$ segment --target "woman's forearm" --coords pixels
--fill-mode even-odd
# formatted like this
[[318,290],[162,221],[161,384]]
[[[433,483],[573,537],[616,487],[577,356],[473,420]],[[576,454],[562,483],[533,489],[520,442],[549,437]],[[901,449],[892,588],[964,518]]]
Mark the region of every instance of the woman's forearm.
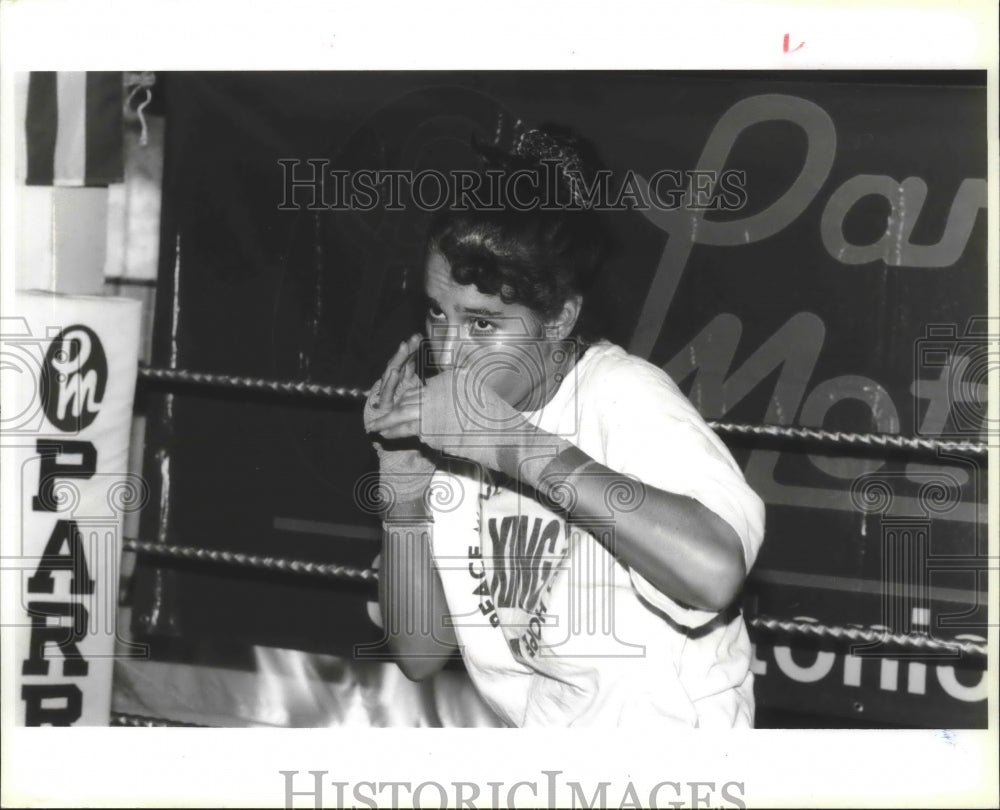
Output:
[[608,550],[650,582],[655,588],[678,602],[700,609],[718,611],[728,606],[738,594],[746,575],[742,546],[734,530],[721,518],[695,499],[645,486],[640,496],[643,502],[633,511],[617,510],[609,521],[606,495],[609,488],[622,485],[635,486],[635,482],[599,465],[591,465],[584,473],[570,474],[569,483],[576,488],[577,502],[571,518],[591,530]]
[[[641,484],[598,463],[578,448],[562,440],[556,440],[563,450],[553,458],[550,454],[542,466],[539,462],[518,465],[530,480],[525,481],[557,503],[566,496],[565,487],[573,494],[569,518],[591,531],[606,548],[660,591],[676,601],[700,609],[718,611],[728,606],[739,592],[747,573],[741,541],[733,528],[724,520],[695,499]],[[615,509],[612,491],[620,491],[639,488],[637,507]]]
[[388,646],[401,670],[412,680],[421,680],[441,668],[454,651],[457,644],[453,628],[445,622],[448,612],[441,582],[432,558],[430,543],[433,522],[420,503],[396,505],[386,516],[384,524],[382,558],[379,580],[379,599]]

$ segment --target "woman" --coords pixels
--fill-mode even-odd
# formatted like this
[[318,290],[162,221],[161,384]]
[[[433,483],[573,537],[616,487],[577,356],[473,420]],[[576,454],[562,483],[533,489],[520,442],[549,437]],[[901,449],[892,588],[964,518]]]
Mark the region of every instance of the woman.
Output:
[[[431,224],[426,261],[427,345],[436,374],[425,381],[418,364],[421,335],[403,343],[370,394],[365,411],[366,429],[375,436],[383,486],[390,494],[381,564],[380,601],[390,647],[406,676],[421,680],[440,668],[457,646],[481,696],[509,726],[567,725],[752,727],[754,710],[748,634],[735,601],[763,538],[763,504],[747,485],[729,453],[664,371],[605,340],[587,340],[583,325],[589,287],[600,269],[607,246],[594,211],[583,205],[586,177],[576,140],[533,129],[509,155],[483,150],[488,165],[535,175],[533,199],[522,188],[510,192],[502,210],[447,211]],[[553,164],[559,168],[556,206],[548,178]]]

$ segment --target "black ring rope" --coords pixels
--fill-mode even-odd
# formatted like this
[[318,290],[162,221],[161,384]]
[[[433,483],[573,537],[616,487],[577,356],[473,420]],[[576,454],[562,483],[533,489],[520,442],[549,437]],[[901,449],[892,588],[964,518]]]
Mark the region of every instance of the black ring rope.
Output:
[[[922,452],[951,452],[974,456],[987,455],[987,444],[982,442],[904,436],[893,434],[845,432],[782,425],[744,424],[710,420],[706,423],[719,434],[733,436],[751,436],[776,438],[788,441],[809,441],[857,448],[902,450]],[[161,382],[202,385],[206,387],[235,389],[252,392],[290,394],[340,400],[360,401],[366,399],[367,391],[358,387],[338,386],[300,381],[277,380],[255,377],[204,373],[181,369],[170,369],[139,366],[139,378]]]
[[172,720],[156,717],[112,711],[110,717],[110,725],[118,727],[148,728],[163,727],[177,727],[208,728],[210,727],[202,724]]
[[875,644],[897,651],[937,652],[960,653],[967,656],[986,659],[987,654],[986,643],[967,640],[949,640],[937,639],[923,633],[893,633],[881,628],[857,626],[830,626],[815,622],[787,620],[761,615],[747,618],[748,628],[761,633],[847,642],[858,644]]
[[706,423],[718,433],[726,435],[746,435],[771,437],[789,440],[805,440],[844,446],[934,452],[950,452],[982,457],[987,454],[987,444],[980,442],[946,440],[904,436],[893,434],[843,432],[800,427],[773,425],[754,425],[722,422],[710,420]]
[[[804,637],[854,643],[879,643],[885,650],[960,653],[971,657],[986,658],[986,644],[980,642],[936,639],[924,634],[894,634],[879,628],[856,626],[839,627],[810,622],[785,620],[764,616],[756,616],[748,619],[748,627],[756,632],[793,637]],[[222,550],[142,541],[126,537],[123,546],[125,550],[174,558],[301,574],[317,575],[334,579],[369,582],[376,582],[379,576],[376,569],[333,564],[324,564],[288,558],[255,555]]]
[[359,568],[345,565],[322,563],[282,557],[257,555],[240,552],[146,541],[125,537],[122,549],[135,552],[179,559],[192,560],[297,574],[321,576],[336,579],[366,582],[377,582],[377,571],[369,568]]
[[225,374],[213,374],[180,369],[170,369],[140,366],[138,372],[139,378],[153,381],[186,384],[192,384],[216,388],[229,388],[253,392],[291,394],[333,399],[364,400],[368,394],[364,390],[354,387],[338,386],[300,381],[287,381],[245,376],[237,376]]

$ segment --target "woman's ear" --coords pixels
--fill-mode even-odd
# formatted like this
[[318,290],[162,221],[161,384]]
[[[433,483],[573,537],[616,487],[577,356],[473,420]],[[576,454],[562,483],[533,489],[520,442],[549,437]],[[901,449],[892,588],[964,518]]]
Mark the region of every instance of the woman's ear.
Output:
[[579,316],[582,306],[582,295],[576,294],[569,297],[558,314],[546,323],[546,337],[553,339],[566,339],[571,334]]

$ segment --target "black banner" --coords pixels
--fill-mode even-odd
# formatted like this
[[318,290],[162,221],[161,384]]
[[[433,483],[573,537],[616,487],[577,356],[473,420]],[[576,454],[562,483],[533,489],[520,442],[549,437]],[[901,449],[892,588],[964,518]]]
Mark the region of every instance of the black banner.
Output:
[[[412,294],[420,282],[427,210],[340,210],[309,186],[311,163],[347,172],[465,168],[474,164],[469,137],[492,138],[499,119],[568,125],[592,141],[617,181],[630,182],[640,203],[654,177],[675,204],[606,213],[620,247],[599,297],[607,306],[608,338],[668,369],[707,419],[975,441],[984,439],[986,338],[998,328],[987,321],[985,79],[984,75],[606,72],[174,74],[167,79],[167,152],[154,363],[200,371],[368,387],[400,339],[421,327]],[[985,639],[986,473],[984,458],[732,440],[733,452],[768,505],[766,541],[746,590],[748,613],[927,633],[936,638]],[[379,549],[379,525],[354,502],[355,483],[375,466],[357,406],[347,403],[191,390],[152,396],[145,473],[159,493],[160,513],[147,509],[143,534],[177,543],[368,567]],[[146,634],[217,638],[344,654],[380,635],[366,614],[371,587],[145,559],[136,571],[136,629]],[[975,663],[921,659],[867,660],[783,640],[761,639],[756,664],[760,705],[886,723],[960,727],[986,724],[985,675]],[[732,194],[722,202],[711,178],[725,174]],[[917,562],[901,561],[900,545],[912,550]]]

